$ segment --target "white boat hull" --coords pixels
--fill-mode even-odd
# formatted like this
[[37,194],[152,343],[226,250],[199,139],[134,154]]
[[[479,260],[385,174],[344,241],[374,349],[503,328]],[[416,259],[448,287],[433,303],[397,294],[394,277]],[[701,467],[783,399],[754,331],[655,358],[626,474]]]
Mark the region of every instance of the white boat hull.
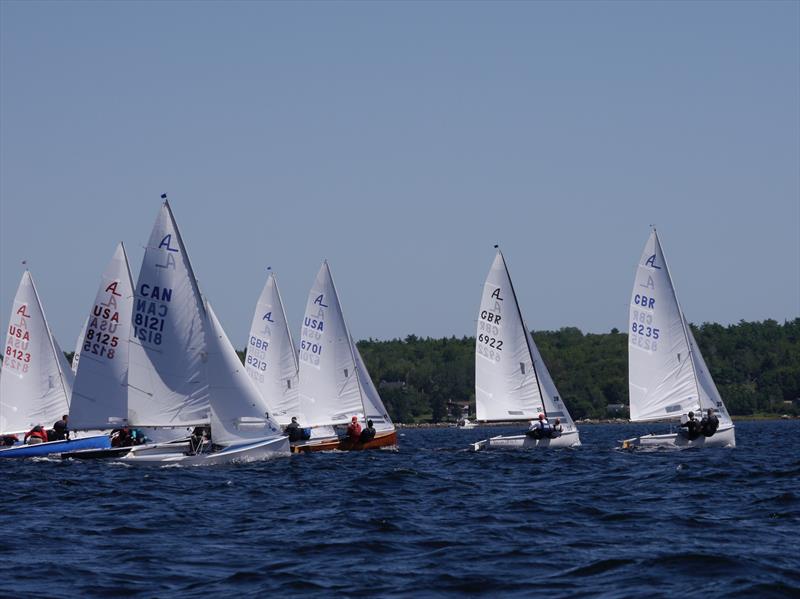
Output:
[[578,432],[577,430],[563,433],[560,437],[555,438],[535,439],[524,434],[520,435],[501,435],[477,442],[472,445],[473,451],[478,451],[486,449],[503,449],[518,450],[542,448],[558,448],[575,447],[581,445]]
[[622,441],[622,449],[647,448],[673,448],[682,449],[694,447],[735,447],[735,426],[732,424],[722,425],[713,436],[709,437],[702,436],[690,441],[683,435],[677,432],[656,435],[652,434],[629,439]]
[[165,465],[176,464],[188,466],[221,464],[258,461],[290,454],[288,437],[280,436],[229,446],[220,450],[206,453],[188,454],[187,445],[179,444],[169,444],[150,446],[142,446],[135,448],[125,456],[120,458],[121,462],[133,464],[152,465]]

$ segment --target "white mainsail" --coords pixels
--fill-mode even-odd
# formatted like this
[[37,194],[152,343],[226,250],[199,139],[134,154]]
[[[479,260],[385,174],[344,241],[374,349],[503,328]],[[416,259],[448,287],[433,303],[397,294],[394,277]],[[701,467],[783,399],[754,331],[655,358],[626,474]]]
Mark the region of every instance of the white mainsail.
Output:
[[133,299],[133,283],[124,246],[120,242],[102,276],[95,300],[84,327],[82,342],[78,347],[82,356],[78,363],[70,410],[70,426],[76,430],[104,429],[117,427],[128,421],[128,387],[129,353]]
[[267,405],[246,371],[216,316],[210,303],[206,301],[208,357],[207,364],[211,415],[210,419],[212,439],[216,444],[227,445],[281,434],[278,425],[269,417]]
[[0,372],[0,433],[24,433],[38,424],[48,427],[68,412],[73,379],[72,372],[66,359],[51,333],[30,272],[26,270],[23,274],[14,301],[7,331],[2,372]]
[[185,426],[209,423],[208,380],[206,370],[205,309],[189,259],[169,205],[165,199],[156,220],[145,253],[134,293],[133,326],[130,347],[128,414],[129,422],[136,426]]
[[353,348],[327,261],[324,261],[309,294],[301,332],[299,377],[300,375],[299,395],[301,412],[306,426],[317,426],[348,423],[353,415],[362,415],[364,410],[355,362]]
[[[646,244],[638,265],[629,309],[629,375],[630,417],[632,421],[644,421],[662,419],[676,419],[690,411],[698,411],[702,407],[720,408],[722,402],[694,341],[679,305],[666,260],[657,234],[654,229]],[[698,375],[700,368],[703,373],[705,393],[701,392]],[[722,405],[721,415],[728,416]]]
[[540,388],[530,351],[527,328],[522,318],[503,255],[498,249],[484,285],[479,312],[476,339],[475,372],[476,414],[479,421],[495,421],[533,419],[544,410]]
[[283,425],[288,424],[293,416],[300,416],[300,409],[298,389],[298,365],[296,352],[288,325],[275,275],[270,273],[259,298],[252,321],[248,343],[245,364],[247,372],[266,402],[270,415]]

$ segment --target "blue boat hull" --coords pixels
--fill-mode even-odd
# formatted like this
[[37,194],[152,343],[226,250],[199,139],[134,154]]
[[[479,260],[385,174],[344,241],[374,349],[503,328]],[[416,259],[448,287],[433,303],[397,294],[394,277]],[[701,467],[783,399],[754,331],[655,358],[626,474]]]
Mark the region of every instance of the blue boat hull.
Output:
[[22,444],[0,450],[0,458],[21,458],[40,457],[64,452],[88,449],[105,449],[110,447],[110,439],[108,435],[99,435],[88,437],[63,441],[55,441],[31,445],[24,445]]

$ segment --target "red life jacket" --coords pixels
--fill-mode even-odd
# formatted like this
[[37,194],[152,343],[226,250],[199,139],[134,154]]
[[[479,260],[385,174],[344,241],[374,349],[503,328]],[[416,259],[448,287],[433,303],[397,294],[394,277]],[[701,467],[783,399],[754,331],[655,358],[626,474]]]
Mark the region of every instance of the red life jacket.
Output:
[[357,439],[360,437],[361,429],[361,425],[357,422],[352,422],[347,429],[347,433],[348,437]]
[[24,438],[26,442],[30,437],[36,437],[40,438],[44,442],[48,442],[47,432],[43,429],[39,431],[32,430],[27,433]]

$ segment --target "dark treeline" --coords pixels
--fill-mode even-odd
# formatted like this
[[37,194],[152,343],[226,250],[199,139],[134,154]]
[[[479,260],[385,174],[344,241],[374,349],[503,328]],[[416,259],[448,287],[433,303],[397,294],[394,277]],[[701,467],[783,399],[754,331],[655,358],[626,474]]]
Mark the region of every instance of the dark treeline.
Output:
[[[758,413],[800,413],[800,318],[780,324],[773,320],[746,322],[728,326],[707,323],[692,329],[711,373],[730,412],[736,416]],[[402,340],[381,341],[369,340],[359,342],[358,346],[391,416],[397,423],[417,420],[443,421],[448,415],[448,402],[470,400],[470,414],[474,414],[474,337],[435,339],[411,335]],[[534,338],[560,392],[574,418],[601,418],[609,415],[608,404],[628,404],[627,369],[627,335],[615,329],[606,334],[584,334],[577,328],[569,327],[556,331],[534,332]]]
[[[697,342],[728,409],[734,415],[800,413],[800,318],[780,324],[773,320],[740,323],[727,326],[710,323],[692,327]],[[358,345],[372,377],[393,420],[397,422],[430,421],[437,422],[449,418],[448,403],[470,401],[470,414],[474,416],[474,337],[432,339],[410,335],[403,340],[378,341],[370,340],[360,341]],[[601,418],[610,415],[607,405],[628,403],[627,370],[627,335],[615,329],[606,334],[583,334],[578,328],[568,327],[559,330],[534,332],[534,339],[563,398],[574,418]],[[71,361],[72,352],[66,354]]]

